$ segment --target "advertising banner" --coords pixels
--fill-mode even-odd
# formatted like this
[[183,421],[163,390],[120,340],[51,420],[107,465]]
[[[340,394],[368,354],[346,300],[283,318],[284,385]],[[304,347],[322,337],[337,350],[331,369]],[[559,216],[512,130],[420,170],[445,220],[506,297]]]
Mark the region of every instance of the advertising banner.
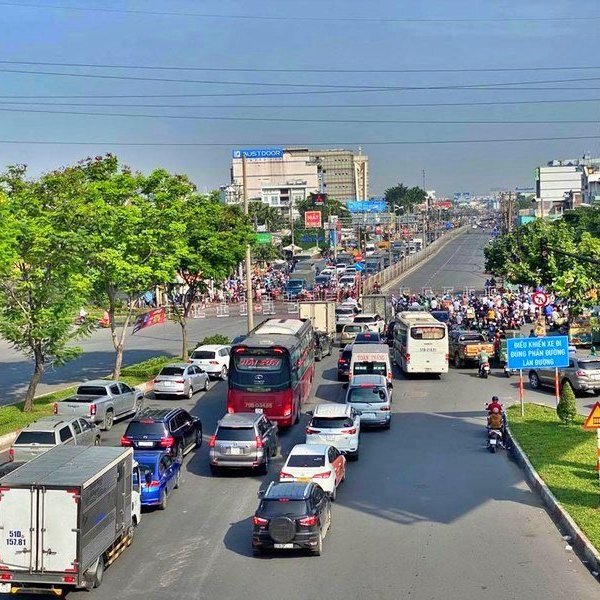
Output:
[[132,335],[136,333],[140,330],[155,325],[165,323],[166,318],[165,307],[151,310],[148,312],[138,315],[135,320],[133,328]]
[[305,228],[322,228],[321,219],[321,211],[305,211]]
[[386,212],[388,208],[385,200],[366,200],[364,201],[349,201],[345,203],[350,213],[382,213]]
[[232,157],[235,158],[257,159],[276,158],[283,158],[283,148],[279,147],[274,147],[272,148],[261,148],[237,149],[232,151]]

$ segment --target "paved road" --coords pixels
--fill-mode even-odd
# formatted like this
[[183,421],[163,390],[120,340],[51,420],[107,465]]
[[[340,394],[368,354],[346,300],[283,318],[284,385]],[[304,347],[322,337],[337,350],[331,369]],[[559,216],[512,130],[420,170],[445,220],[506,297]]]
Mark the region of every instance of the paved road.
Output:
[[[563,598],[587,600],[598,597],[598,583],[570,551],[537,498],[527,486],[518,467],[502,453],[490,455],[485,448],[483,402],[496,392],[506,404],[517,399],[514,382],[498,377],[480,380],[473,369],[460,369],[437,379],[405,379],[397,373],[395,382],[392,430],[363,433],[360,462],[349,464],[347,479],[333,508],[333,526],[324,543],[324,555],[318,558],[295,553],[252,558],[250,543],[251,518],[257,504],[256,492],[279,471],[284,459],[276,459],[267,478],[241,473],[212,478],[208,468],[206,445],[185,460],[181,489],[173,493],[166,511],[145,512],[133,544],[106,572],[102,587],[91,593],[71,593],[68,598],[147,600],[168,598],[247,600],[284,597],[288,600],[302,600],[328,595],[353,599],[477,600],[487,598],[542,600]],[[151,404],[188,406],[204,423],[205,441],[225,409],[226,384],[219,381],[190,401],[147,401]],[[320,402],[342,402],[344,393],[335,376],[335,356],[319,363],[312,398],[305,410]],[[302,425],[281,435],[283,455],[305,438]],[[120,422],[104,439],[104,443],[117,444],[126,424]]]

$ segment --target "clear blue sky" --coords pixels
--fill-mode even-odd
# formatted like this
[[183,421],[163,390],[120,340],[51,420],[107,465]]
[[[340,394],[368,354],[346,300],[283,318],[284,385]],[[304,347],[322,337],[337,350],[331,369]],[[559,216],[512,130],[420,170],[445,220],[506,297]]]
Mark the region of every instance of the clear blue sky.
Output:
[[[600,98],[600,69],[500,71],[487,70],[538,67],[600,67],[600,3],[596,0],[493,1],[435,0],[420,3],[397,0],[305,0],[219,1],[14,0],[0,4],[0,60],[109,65],[207,67],[218,70],[149,70],[0,63],[0,139],[24,142],[0,145],[0,164],[27,163],[34,174],[73,162],[85,156],[113,151],[134,168],[146,171],[159,166],[187,174],[204,190],[227,182],[232,147],[328,142],[336,147],[359,142],[370,159],[370,190],[375,196],[397,181],[417,185],[425,168],[427,188],[446,194],[461,190],[485,194],[492,188],[533,186],[533,169],[553,158],[600,154],[600,139],[490,143],[377,145],[369,142],[600,136],[600,123],[509,124],[505,121],[599,120],[600,102],[424,107],[424,103],[498,102]],[[542,81],[554,81],[540,86],[559,89],[531,90],[531,84],[512,85],[507,89],[431,89],[232,96],[222,94],[330,91],[335,88],[306,86],[391,86],[428,87]],[[11,112],[15,109],[161,115],[317,119],[327,122],[229,121]],[[497,120],[500,124],[335,123],[330,119],[456,121]],[[100,142],[219,143],[225,146],[115,146]],[[242,82],[246,85],[135,80],[130,77]],[[112,79],[40,75],[39,71],[104,75]],[[27,141],[83,141],[86,145],[34,145]],[[355,71],[348,73],[292,72],[287,69],[332,69]],[[285,72],[234,72],[222,68],[281,69]],[[108,95],[182,95],[178,97],[101,98]],[[422,72],[426,69],[482,69],[475,72]],[[415,104],[419,106],[355,107],[351,104]],[[412,73],[373,73],[372,69],[418,70]],[[259,16],[277,19],[218,18],[213,15]],[[6,70],[38,71],[30,75]],[[190,94],[217,94],[195,98]],[[67,103],[56,108],[46,103]],[[103,10],[72,10],[65,7]]]

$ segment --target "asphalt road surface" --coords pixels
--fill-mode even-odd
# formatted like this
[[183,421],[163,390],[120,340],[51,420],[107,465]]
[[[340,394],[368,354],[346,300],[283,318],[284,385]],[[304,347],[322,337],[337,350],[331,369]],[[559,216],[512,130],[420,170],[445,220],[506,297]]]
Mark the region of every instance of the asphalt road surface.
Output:
[[[363,432],[360,461],[348,465],[347,477],[334,504],[332,527],[324,542],[324,554],[317,558],[294,552],[254,558],[250,549],[251,519],[257,504],[257,491],[276,476],[285,458],[276,459],[267,478],[241,472],[212,478],[208,466],[208,445],[185,457],[181,488],[173,492],[166,511],[146,511],[131,547],[106,571],[102,586],[92,592],[73,592],[68,599],[151,600],[163,598],[249,600],[281,597],[290,600],[330,597],[364,600],[472,600],[490,598],[540,600],[598,598],[598,583],[570,550],[539,501],[526,484],[518,467],[502,452],[492,455],[486,449],[484,402],[496,393],[506,405],[518,399],[514,382],[496,376],[481,381],[473,369],[452,370],[440,379],[395,377],[392,430]],[[193,400],[147,400],[148,405],[185,405],[203,420],[205,442],[225,410],[226,383],[218,382],[207,392],[197,393]],[[321,402],[343,402],[344,390],[336,380],[335,355],[318,364],[312,397],[304,411]],[[304,439],[303,423],[280,435],[283,456]],[[102,439],[105,444],[117,445],[127,423],[119,423]],[[459,259],[475,255],[476,236],[469,237]]]

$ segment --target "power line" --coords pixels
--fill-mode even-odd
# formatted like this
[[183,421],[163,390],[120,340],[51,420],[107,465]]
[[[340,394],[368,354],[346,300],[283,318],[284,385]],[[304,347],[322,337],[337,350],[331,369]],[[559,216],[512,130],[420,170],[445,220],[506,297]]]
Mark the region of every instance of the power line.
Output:
[[34,75],[115,80],[156,82],[163,83],[189,83],[215,85],[228,85],[247,86],[313,88],[334,88],[344,92],[370,91],[435,90],[472,89],[489,88],[502,88],[515,85],[537,85],[594,81],[599,81],[600,77],[586,77],[563,79],[537,80],[465,84],[423,86],[412,86],[398,85],[394,86],[382,85],[348,85],[313,83],[289,83],[273,82],[200,80],[179,78],[147,77],[90,73],[78,73],[54,71],[37,71],[18,69],[0,68],[0,73],[6,73],[26,75]]
[[238,121],[267,122],[329,123],[390,124],[463,124],[468,125],[493,124],[598,124],[598,119],[535,120],[494,120],[490,119],[476,120],[436,120],[414,119],[407,120],[401,119],[352,119],[308,118],[266,117],[237,117],[215,116],[178,115],[127,113],[111,113],[87,111],[59,111],[44,109],[0,108],[0,112],[46,114],[77,116],[96,116],[113,117],[194,120]]
[[[530,138],[521,137],[517,138],[460,139],[452,140],[422,140],[372,141],[367,140],[357,141],[343,141],[296,143],[258,144],[260,146],[306,147],[311,146],[332,146],[336,147],[349,146],[378,146],[411,145],[456,144],[502,143],[523,142],[552,141],[579,140],[595,140],[600,139],[600,135],[590,135],[586,136],[550,136]],[[48,145],[73,146],[90,145],[144,147],[228,147],[232,148],[248,146],[257,147],[256,142],[241,143],[209,142],[129,142],[107,141],[76,141],[46,140],[16,140],[0,139],[0,144],[13,145]]]
[[186,12],[121,9],[98,7],[80,7],[55,4],[20,3],[1,1],[0,5],[23,8],[67,10],[82,12],[109,13],[137,15],[181,17],[189,17],[205,19],[240,20],[269,21],[304,22],[335,22],[380,23],[384,24],[393,23],[488,23],[539,22],[568,22],[595,21],[600,20],[600,16],[538,17],[453,18],[407,18],[379,17],[323,17],[281,16],[221,14]]
[[13,60],[0,60],[0,64],[16,64],[34,66],[44,66],[90,68],[171,71],[233,72],[268,73],[340,73],[344,74],[355,73],[359,74],[366,73],[378,73],[382,74],[399,73],[431,73],[508,72],[596,70],[600,69],[600,65],[594,66],[548,66],[514,67],[460,68],[432,68],[410,69],[380,69],[376,68],[360,69],[328,68],[266,68],[244,67],[216,67],[167,65],[147,65],[82,63],[74,62],[29,61]]

